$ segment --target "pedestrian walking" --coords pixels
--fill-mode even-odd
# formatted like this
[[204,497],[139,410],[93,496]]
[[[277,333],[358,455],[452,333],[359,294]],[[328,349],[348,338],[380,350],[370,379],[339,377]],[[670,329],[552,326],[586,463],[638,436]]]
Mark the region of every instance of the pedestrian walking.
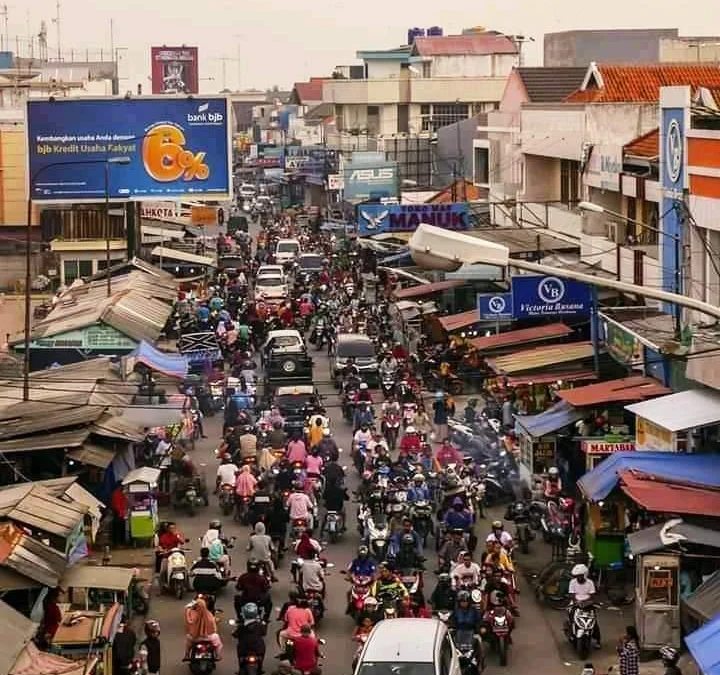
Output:
[[433,418],[434,436],[433,440],[438,444],[448,437],[448,407],[444,392],[438,391],[435,395],[435,400],[433,404]]
[[630,625],[626,627],[625,634],[620,638],[617,649],[619,660],[619,665],[620,675],[639,675],[639,637],[636,628]]

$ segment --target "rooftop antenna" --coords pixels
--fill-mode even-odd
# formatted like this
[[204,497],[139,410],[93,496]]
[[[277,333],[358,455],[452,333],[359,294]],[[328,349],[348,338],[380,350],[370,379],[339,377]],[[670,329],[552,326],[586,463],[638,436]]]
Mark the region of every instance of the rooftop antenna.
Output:
[[0,40],[2,41],[2,51],[9,51],[8,22],[8,8],[5,3],[0,9],[0,17],[2,17],[4,22],[4,30],[2,36],[0,36]]
[[61,15],[60,10],[61,6],[59,0],[57,0],[56,5],[56,17],[52,21],[56,24],[57,38],[57,60],[60,61],[61,59]]
[[39,51],[39,59],[42,61],[46,61],[48,56],[47,51],[47,23],[43,20],[40,25],[40,30],[38,35]]

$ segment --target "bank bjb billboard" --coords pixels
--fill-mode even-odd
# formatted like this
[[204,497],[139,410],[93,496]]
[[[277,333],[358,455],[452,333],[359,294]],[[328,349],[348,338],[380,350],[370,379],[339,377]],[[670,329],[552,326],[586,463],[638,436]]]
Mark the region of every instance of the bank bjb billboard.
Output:
[[396,162],[378,162],[371,165],[353,161],[345,164],[344,169],[344,198],[349,201],[362,201],[374,199],[398,197],[398,168]]
[[199,90],[198,48],[185,46],[177,47],[151,47],[151,81],[153,94],[188,93],[197,94]]
[[225,97],[148,97],[132,99],[96,99],[32,100],[28,102],[27,127],[29,165],[29,194],[34,201],[79,202],[101,202],[107,197],[116,200],[152,201],[189,197],[196,201],[231,199],[231,142],[229,126],[229,102]]
[[453,230],[464,230],[470,228],[467,203],[441,203],[437,204],[397,204],[393,205],[371,204],[358,206],[358,235],[367,236],[389,232],[412,232],[422,223]]

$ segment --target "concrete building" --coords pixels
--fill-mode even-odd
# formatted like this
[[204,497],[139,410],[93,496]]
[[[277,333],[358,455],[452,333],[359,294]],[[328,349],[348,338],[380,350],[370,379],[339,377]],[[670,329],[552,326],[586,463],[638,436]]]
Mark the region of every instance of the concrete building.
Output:
[[249,90],[230,94],[230,98],[234,114],[233,117],[234,122],[233,133],[246,133],[252,128],[253,120],[253,108],[256,106],[261,106],[268,103],[268,97],[266,92],[258,90]]
[[661,38],[658,61],[675,63],[688,62],[720,62],[720,36],[710,37],[697,36],[693,37]]

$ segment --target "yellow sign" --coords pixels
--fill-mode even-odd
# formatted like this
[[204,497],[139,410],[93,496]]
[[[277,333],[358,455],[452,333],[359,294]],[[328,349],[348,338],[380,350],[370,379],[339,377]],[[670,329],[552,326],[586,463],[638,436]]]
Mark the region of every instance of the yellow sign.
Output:
[[209,206],[191,206],[191,224],[204,226],[211,225],[218,225],[218,208]]
[[675,451],[674,434],[670,431],[653,423],[646,419],[638,416],[636,419],[636,449],[639,451],[663,451],[670,452]]

